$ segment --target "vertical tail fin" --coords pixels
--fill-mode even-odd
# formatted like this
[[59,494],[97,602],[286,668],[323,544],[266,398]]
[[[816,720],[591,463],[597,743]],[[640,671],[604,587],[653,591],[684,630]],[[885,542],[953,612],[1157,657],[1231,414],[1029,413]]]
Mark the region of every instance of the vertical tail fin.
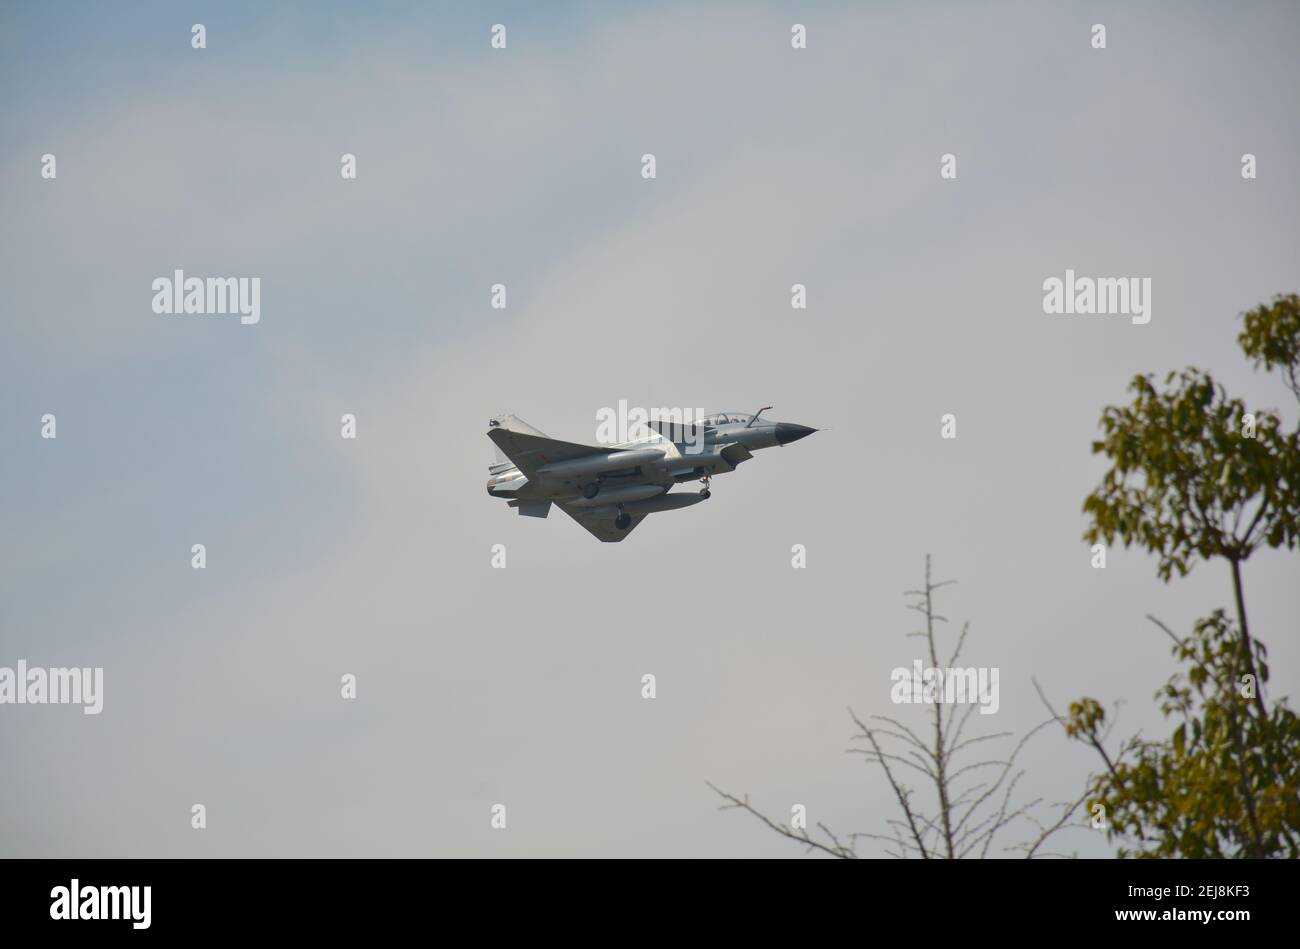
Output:
[[[490,418],[489,425],[493,428],[501,428],[511,431],[518,432],[544,438],[548,437],[541,431],[533,427],[513,414],[507,414]],[[498,446],[494,444],[494,452],[496,463],[493,467],[504,464],[514,466]]]

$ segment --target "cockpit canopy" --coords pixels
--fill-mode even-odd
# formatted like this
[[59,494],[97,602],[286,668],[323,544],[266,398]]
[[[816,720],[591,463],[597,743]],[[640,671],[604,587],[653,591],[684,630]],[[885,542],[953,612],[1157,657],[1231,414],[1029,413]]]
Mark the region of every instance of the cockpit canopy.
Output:
[[707,416],[700,420],[706,426],[714,427],[731,424],[737,424],[748,425],[754,417],[752,413],[732,412],[723,412]]

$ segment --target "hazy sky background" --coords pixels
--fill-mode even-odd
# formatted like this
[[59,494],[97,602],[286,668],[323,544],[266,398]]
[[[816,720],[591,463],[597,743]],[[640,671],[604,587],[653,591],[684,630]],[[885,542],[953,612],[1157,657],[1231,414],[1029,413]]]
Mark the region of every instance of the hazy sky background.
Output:
[[[1164,728],[1150,697],[1175,668],[1150,612],[1179,629],[1232,598],[1227,568],[1216,563],[1164,586],[1149,555],[1113,549],[1106,571],[1092,570],[1080,504],[1105,468],[1088,450],[1102,406],[1122,401],[1133,373],[1203,365],[1254,406],[1295,409],[1276,380],[1252,374],[1236,348],[1237,312],[1300,286],[1300,128],[1295,121],[1300,14],[1294,4],[372,4],[5,4],[0,13],[0,664],[104,666],[104,713],[54,706],[0,706],[0,856],[582,855],[797,856],[801,851],[739,813],[719,813],[708,779],[786,820],[795,802],[838,831],[880,832],[895,810],[884,778],[851,754],[849,713],[924,715],[889,703],[889,671],[920,656],[905,598],[933,553],[946,616],[973,622],[964,661],[1001,669],[1001,711],[978,726],[1020,732],[1043,718],[1031,675],[1056,699],[1125,699],[1121,730]],[[485,493],[488,417],[511,411],[558,438],[592,440],[598,408],[631,404],[745,410],[828,429],[715,481],[710,503],[648,518],[624,544],[602,545],[557,510],[547,521],[519,517]],[[1297,558],[1265,550],[1245,570],[1252,630],[1269,645],[1274,699],[1300,685]],[[1153,319],[1044,316],[1041,283],[1064,272],[1153,278]],[[179,268],[191,275],[262,277],[262,320],[153,314],[151,280]],[[1075,797],[1095,760],[1053,731],[1028,746],[1022,799]],[[1114,852],[1099,834],[1078,830],[1057,845],[1087,856]],[[1241,180],[1241,153],[1258,155],[1259,180]],[[958,180],[939,179],[942,153],[957,154]],[[339,157],[356,154],[359,180],[341,181]],[[358,440],[339,438],[342,413],[357,414]],[[509,309],[488,307],[495,282],[508,284]],[[39,438],[43,413],[58,415],[58,440]],[[508,831],[489,828],[495,802],[508,805]],[[808,50],[790,49],[793,22],[808,26]],[[343,673],[359,677],[357,700],[338,697]],[[508,50],[488,47],[495,22],[508,26]],[[208,569],[190,569],[191,544],[207,545]],[[642,153],[657,155],[658,180],[640,178]],[[794,282],[808,285],[808,310],[788,304]],[[945,412],[958,415],[958,439],[938,437]],[[194,802],[208,807],[208,830],[189,828]],[[1107,25],[1108,49],[1089,47],[1093,22]],[[793,543],[807,545],[808,569],[790,569]],[[657,675],[658,699],[640,698],[642,674]],[[194,22],[207,25],[207,50],[189,46]],[[58,179],[39,177],[45,152],[57,155]],[[489,567],[495,543],[507,545],[508,569]]]

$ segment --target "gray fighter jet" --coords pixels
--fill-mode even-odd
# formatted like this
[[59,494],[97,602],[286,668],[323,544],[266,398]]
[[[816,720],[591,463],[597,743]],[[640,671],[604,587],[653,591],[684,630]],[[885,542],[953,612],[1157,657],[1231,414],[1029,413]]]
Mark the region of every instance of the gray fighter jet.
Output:
[[[489,466],[488,495],[507,500],[521,515],[546,518],[553,502],[602,542],[621,542],[648,514],[691,506],[709,498],[711,476],[732,471],[759,449],[786,445],[818,430],[804,425],[761,419],[768,406],[753,414],[726,412],[708,416],[690,425],[652,419],[648,424],[655,431],[640,439],[616,445],[594,446],[554,440],[511,414],[491,419],[487,434],[498,450],[498,463]],[[675,484],[702,481],[702,490],[670,493]]]

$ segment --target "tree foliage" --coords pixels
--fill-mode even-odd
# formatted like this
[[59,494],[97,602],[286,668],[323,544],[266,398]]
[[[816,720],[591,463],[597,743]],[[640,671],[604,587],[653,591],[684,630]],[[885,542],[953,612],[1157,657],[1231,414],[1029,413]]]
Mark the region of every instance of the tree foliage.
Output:
[[[1101,731],[1106,715],[1096,700],[1086,699],[1071,704],[1066,731],[1070,735],[1099,749],[1107,767],[1094,782],[1088,808],[1103,805],[1111,837],[1134,842],[1119,849],[1120,856],[1207,858],[1240,857],[1300,857],[1300,719],[1283,702],[1274,703],[1268,715],[1260,715],[1251,700],[1251,675],[1238,647],[1239,634],[1221,609],[1197,622],[1190,638],[1175,641],[1173,653],[1186,670],[1176,673],[1156,696],[1163,713],[1177,724],[1167,739],[1156,741],[1131,740],[1114,758],[1105,752]],[[1266,679],[1265,646],[1255,641],[1255,666]]]
[[[1242,566],[1260,547],[1294,549],[1300,541],[1300,429],[1287,429],[1276,411],[1250,411],[1203,370],[1190,367],[1167,375],[1162,389],[1149,374],[1134,378],[1132,404],[1104,409],[1093,452],[1106,455],[1112,465],[1082,507],[1092,520],[1084,536],[1090,541],[1135,543],[1157,556],[1160,579],[1186,575],[1197,561],[1224,560],[1232,578],[1235,621],[1222,609],[1197,622],[1190,636],[1182,640],[1160,624],[1174,641],[1174,655],[1183,668],[1155,695],[1165,716],[1177,723],[1168,738],[1157,741],[1130,739],[1113,755],[1105,747],[1106,712],[1094,698],[1074,702],[1064,723],[1068,735],[1095,748],[1106,766],[1092,782],[1090,806],[1104,806],[1110,835],[1125,842],[1120,854],[1162,857],[1300,857],[1300,721],[1284,700],[1266,704],[1263,688],[1269,677],[1265,646],[1249,633]],[[1255,368],[1278,374],[1300,401],[1300,299],[1292,293],[1245,313],[1238,343]]]

